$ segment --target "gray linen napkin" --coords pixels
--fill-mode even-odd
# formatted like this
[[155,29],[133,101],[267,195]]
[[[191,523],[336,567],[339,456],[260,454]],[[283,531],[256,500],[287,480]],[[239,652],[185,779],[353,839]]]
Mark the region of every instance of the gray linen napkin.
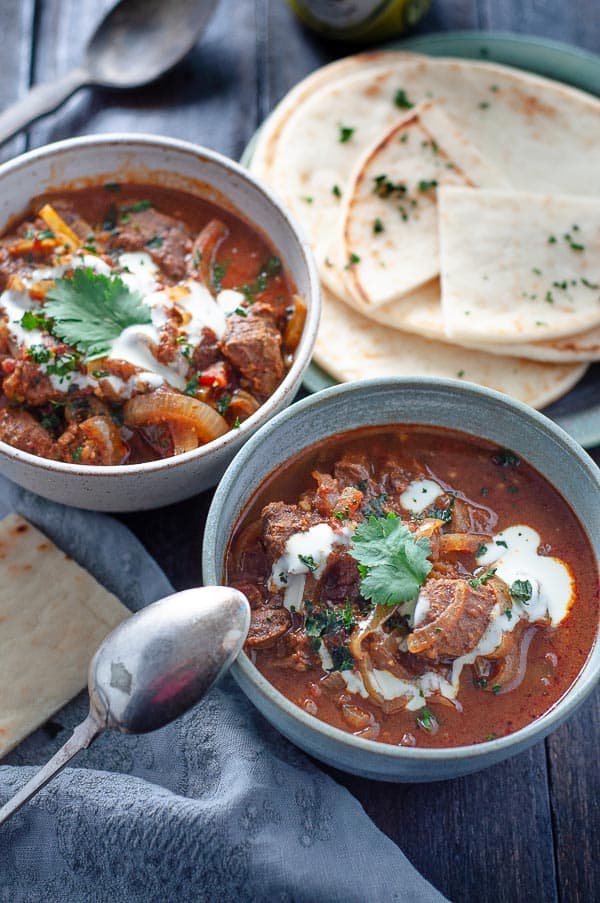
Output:
[[[283,903],[359,903],[385,901],[441,902],[444,898],[418,874],[394,843],[376,828],[357,801],[268,725],[228,677],[199,706],[172,725],[144,737],[105,734],[0,830],[0,900],[4,903],[82,901],[227,901]],[[0,478],[0,516],[14,509],[36,524],[134,610],[173,591],[164,574],[126,527],[106,516],[67,508],[41,499]],[[0,769],[0,804],[35,771],[29,766],[46,761],[87,713],[87,693],[81,694],[5,759]]]

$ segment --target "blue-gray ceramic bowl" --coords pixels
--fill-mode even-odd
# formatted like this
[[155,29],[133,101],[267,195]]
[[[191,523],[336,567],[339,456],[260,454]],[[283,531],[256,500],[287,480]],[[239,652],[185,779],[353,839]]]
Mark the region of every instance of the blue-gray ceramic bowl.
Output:
[[[298,403],[271,420],[247,442],[227,470],[217,490],[207,520],[203,553],[204,583],[220,584],[224,576],[224,556],[233,529],[244,507],[269,474],[305,448],[328,437],[363,426],[410,423],[432,425],[459,430],[508,447],[529,462],[555,486],[577,514],[599,561],[600,557],[600,471],[582,449],[552,421],[523,404],[497,392],[452,380],[399,378],[347,384],[328,389]],[[354,774],[387,781],[433,781],[456,777],[493,765],[532,746],[565,721],[590,694],[600,675],[600,642],[597,634],[594,646],[581,673],[564,697],[546,714],[514,734],[479,744],[451,748],[429,749],[394,746],[354,736],[318,720],[288,700],[266,680],[242,652],[232,669],[236,681],[264,716],[291,741],[323,762]]]

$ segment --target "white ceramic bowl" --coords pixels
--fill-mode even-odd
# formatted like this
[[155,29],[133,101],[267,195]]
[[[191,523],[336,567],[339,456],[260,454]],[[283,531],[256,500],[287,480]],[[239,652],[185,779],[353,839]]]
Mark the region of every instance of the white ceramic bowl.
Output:
[[14,216],[25,212],[32,197],[51,189],[83,187],[113,181],[145,183],[180,189],[209,199],[240,214],[266,236],[284,262],[308,308],[306,324],[292,367],[274,394],[240,427],[194,451],[158,461],[139,464],[101,467],[50,461],[17,449],[0,441],[0,472],[17,483],[47,498],[77,507],[108,511],[124,511],[154,508],[186,498],[216,484],[236,452],[257,428],[292,401],[309,363],[317,331],[320,307],[319,280],[309,247],[295,223],[274,196],[238,164],[214,152],[186,142],[149,135],[111,134],[70,139],[34,150],[0,166],[0,232]]
[[[218,487],[207,519],[203,552],[203,573],[205,585],[223,582],[225,552],[233,529],[247,503],[270,473],[308,446],[333,435],[364,426],[409,423],[446,427],[484,438],[515,451],[557,487],[578,516],[600,561],[600,471],[579,445],[549,419],[525,405],[500,393],[454,380],[397,378],[388,380],[374,380],[334,387],[293,405],[260,430],[237,455]],[[598,636],[583,670],[566,695],[548,713],[515,733],[489,742],[453,748],[429,749],[394,746],[357,737],[322,722],[288,700],[264,678],[242,652],[232,669],[235,679],[264,716],[299,747],[330,765],[366,777],[390,781],[431,781],[451,778],[484,768],[522,751],[555,730],[583,701],[600,678],[600,642]]]

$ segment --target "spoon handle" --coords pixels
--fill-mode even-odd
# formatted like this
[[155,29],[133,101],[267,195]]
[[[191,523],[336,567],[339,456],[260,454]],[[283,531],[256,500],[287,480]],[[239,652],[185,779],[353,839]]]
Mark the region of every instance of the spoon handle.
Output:
[[90,81],[89,73],[83,68],[76,68],[54,81],[36,86],[29,91],[25,96],[3,111],[0,115],[0,145],[22,129],[41,116],[54,110],[76,90]]
[[87,718],[75,728],[72,735],[67,741],[45,765],[0,809],[0,825],[10,817],[67,765],[70,760],[82,749],[87,748],[98,734],[102,732],[103,728],[89,713]]

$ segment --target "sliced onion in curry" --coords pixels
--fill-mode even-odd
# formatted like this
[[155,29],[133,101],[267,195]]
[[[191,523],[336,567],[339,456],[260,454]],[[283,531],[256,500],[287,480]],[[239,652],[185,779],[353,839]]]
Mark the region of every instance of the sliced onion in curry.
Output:
[[124,408],[124,420],[128,426],[138,428],[161,422],[169,424],[174,423],[193,428],[199,441],[203,443],[209,442],[228,432],[230,428],[226,420],[210,406],[189,396],[168,392],[161,392],[135,396],[126,402]]

